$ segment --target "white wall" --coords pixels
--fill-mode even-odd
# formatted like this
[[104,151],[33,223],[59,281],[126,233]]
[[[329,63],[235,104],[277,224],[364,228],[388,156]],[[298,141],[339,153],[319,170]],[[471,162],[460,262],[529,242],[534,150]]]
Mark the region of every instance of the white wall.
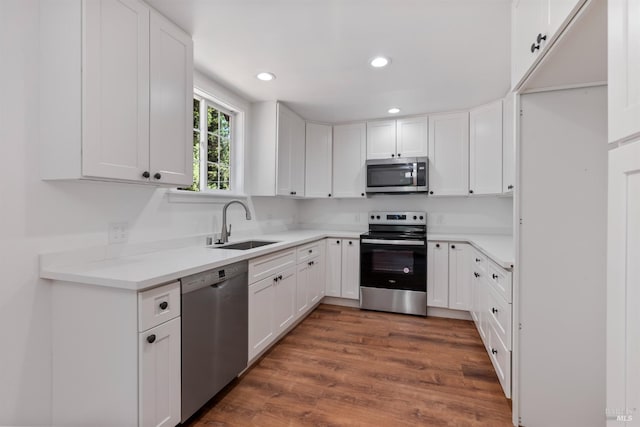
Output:
[[[107,227],[110,222],[127,221],[130,226],[130,242],[145,242],[219,231],[221,204],[201,203],[170,203],[165,190],[140,185],[96,182],[47,182],[39,180],[37,167],[39,137],[38,122],[38,0],[0,0],[0,183],[0,271],[2,279],[0,292],[0,425],[45,425],[50,423],[51,401],[51,375],[50,282],[38,279],[38,254],[107,244]],[[250,230],[284,229],[296,221],[296,201],[277,199],[255,198],[249,201],[255,220],[245,221],[242,209],[236,205],[229,209],[229,218],[237,235]],[[248,105],[246,101],[225,90],[223,98],[240,106]]]
[[429,197],[417,194],[415,195],[382,195],[369,197],[365,199],[320,199],[299,201],[299,222],[308,227],[354,228],[363,230],[367,229],[367,213],[371,211],[399,210],[408,211],[427,211],[428,233],[477,233],[512,234],[512,209],[513,203],[511,197]]

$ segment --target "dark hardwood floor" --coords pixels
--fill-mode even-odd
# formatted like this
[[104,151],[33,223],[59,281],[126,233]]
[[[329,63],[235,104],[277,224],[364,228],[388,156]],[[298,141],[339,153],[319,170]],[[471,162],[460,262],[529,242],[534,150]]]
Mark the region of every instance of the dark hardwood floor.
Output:
[[495,373],[473,323],[469,321],[381,313],[323,304],[277,344],[250,370],[223,391],[186,424],[191,427],[218,426],[457,426],[511,426],[510,402],[504,396]]

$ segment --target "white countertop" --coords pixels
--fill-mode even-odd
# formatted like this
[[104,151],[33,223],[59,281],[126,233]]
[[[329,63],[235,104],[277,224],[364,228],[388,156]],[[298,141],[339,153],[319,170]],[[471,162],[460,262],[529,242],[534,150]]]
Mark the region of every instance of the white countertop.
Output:
[[[253,258],[329,237],[342,238],[359,238],[361,231],[309,230],[294,230],[268,234],[263,234],[230,241],[261,240],[273,240],[279,243],[248,250],[215,249],[203,246],[194,246],[161,250],[153,252],[116,258],[71,263],[51,264],[41,264],[40,274],[41,278],[118,288],[136,291],[142,290],[210,269]],[[429,234],[428,240],[468,242],[484,253],[502,267],[511,268],[514,263],[512,236],[459,234]]]

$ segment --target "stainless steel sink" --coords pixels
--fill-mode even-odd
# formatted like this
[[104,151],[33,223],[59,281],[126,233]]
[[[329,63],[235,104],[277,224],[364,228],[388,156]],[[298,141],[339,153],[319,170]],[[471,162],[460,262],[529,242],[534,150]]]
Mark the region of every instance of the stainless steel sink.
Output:
[[212,246],[212,248],[217,249],[225,249],[246,250],[256,248],[263,246],[270,245],[276,243],[280,243],[276,241],[265,241],[251,240],[247,241],[229,244],[220,245]]

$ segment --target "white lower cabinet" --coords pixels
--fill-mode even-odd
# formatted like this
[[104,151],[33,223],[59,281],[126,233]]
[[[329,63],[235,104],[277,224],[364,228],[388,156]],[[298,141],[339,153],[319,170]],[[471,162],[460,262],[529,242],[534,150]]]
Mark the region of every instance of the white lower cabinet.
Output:
[[130,426],[176,426],[181,421],[181,347],[180,284],[176,282],[140,292],[106,287],[54,281],[52,286],[52,425]]
[[469,265],[468,261],[470,245],[466,243],[440,241],[428,242],[427,251],[427,306],[432,307],[448,308],[459,310],[470,310],[472,297],[471,292],[471,280],[469,276]]
[[181,330],[180,317],[174,319],[139,334],[139,370],[140,426],[175,427],[181,420]]
[[506,397],[511,398],[511,365],[512,335],[512,307],[511,300],[506,298],[506,294],[511,296],[511,272],[502,268],[473,248],[469,248],[469,255],[467,259],[468,271],[471,278],[471,297],[470,312],[478,330],[480,336],[486,348]]
[[250,362],[272,345],[281,337],[300,319],[310,312],[320,301],[325,294],[324,241],[319,241],[249,260],[249,295],[248,299],[249,323],[249,343],[248,358]]
[[359,239],[337,239],[326,239],[326,295],[329,296],[346,298],[359,300],[359,290],[360,262]]

